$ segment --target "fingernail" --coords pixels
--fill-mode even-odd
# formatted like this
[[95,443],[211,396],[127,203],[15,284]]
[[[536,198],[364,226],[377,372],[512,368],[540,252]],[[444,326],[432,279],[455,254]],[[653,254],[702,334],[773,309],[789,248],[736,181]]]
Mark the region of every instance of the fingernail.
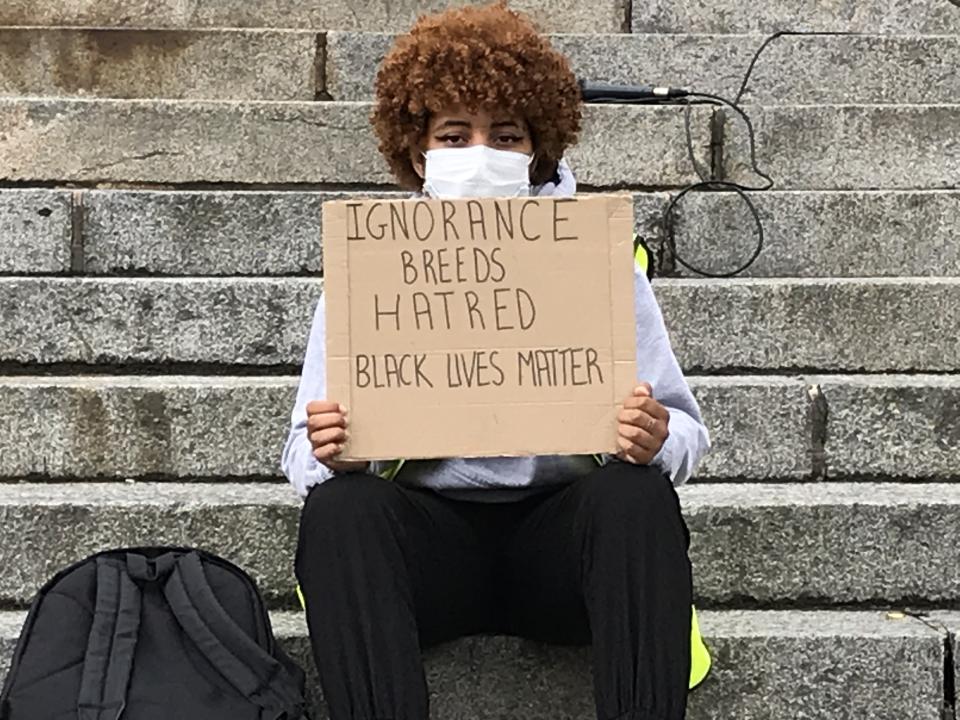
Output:
[[346,414],[347,410],[346,409],[342,404],[338,404],[338,408],[340,413],[342,414]]

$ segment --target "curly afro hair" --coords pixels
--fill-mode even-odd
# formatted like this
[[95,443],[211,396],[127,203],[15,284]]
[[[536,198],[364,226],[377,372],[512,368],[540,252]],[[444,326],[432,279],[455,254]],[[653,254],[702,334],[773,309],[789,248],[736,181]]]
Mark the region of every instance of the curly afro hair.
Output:
[[410,32],[399,37],[382,63],[376,79],[376,102],[371,121],[379,140],[379,148],[403,188],[419,190],[423,182],[411,163],[410,148],[416,147],[425,134],[431,115],[456,104],[473,111],[502,111],[527,119],[536,155],[530,178],[534,185],[550,180],[566,148],[576,142],[581,126],[581,102],[578,84],[565,56],[554,49],[526,15],[509,9],[503,0],[486,6],[468,6],[420,17]]

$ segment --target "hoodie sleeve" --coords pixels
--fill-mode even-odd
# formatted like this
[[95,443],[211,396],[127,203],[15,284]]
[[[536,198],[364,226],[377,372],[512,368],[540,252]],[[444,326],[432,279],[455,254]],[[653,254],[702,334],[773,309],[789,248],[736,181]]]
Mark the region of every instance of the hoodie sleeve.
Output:
[[314,457],[306,430],[306,407],[309,401],[326,399],[325,297],[321,294],[315,310],[308,341],[295,403],[290,417],[290,428],[281,458],[281,469],[298,494],[305,499],[311,487],[332,477],[334,473]]
[[710,448],[710,438],[701,416],[699,407],[685,379],[672,349],[661,311],[648,279],[639,267],[635,265],[634,292],[637,338],[637,380],[649,382],[653,388],[654,397],[667,408],[670,414],[669,436],[661,450],[653,460],[653,464],[667,472],[676,486],[682,485],[692,476],[698,463]]

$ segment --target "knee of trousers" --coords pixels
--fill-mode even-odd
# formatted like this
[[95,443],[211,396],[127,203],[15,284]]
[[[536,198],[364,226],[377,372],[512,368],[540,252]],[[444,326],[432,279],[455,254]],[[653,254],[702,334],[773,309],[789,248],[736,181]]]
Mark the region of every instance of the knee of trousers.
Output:
[[297,556],[298,564],[304,555],[313,555],[319,552],[337,552],[336,547],[338,543],[356,544],[374,536],[378,525],[391,523],[391,506],[401,498],[399,490],[393,483],[373,475],[361,473],[351,473],[336,476],[312,488],[301,511]]
[[607,526],[621,524],[634,528],[638,522],[657,525],[682,521],[678,496],[668,476],[658,468],[651,466],[640,466],[627,463],[616,462],[609,464],[585,480],[582,490],[584,497],[583,507],[587,510],[593,523],[600,522]]

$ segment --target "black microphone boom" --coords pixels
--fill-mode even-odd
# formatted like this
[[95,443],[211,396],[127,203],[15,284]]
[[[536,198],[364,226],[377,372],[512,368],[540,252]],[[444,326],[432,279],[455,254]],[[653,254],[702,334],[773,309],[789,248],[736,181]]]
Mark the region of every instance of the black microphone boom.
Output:
[[689,90],[685,88],[663,87],[648,85],[618,85],[581,80],[579,82],[582,98],[585,102],[598,101],[605,101],[609,102],[622,101],[626,102],[668,98],[683,97],[689,94]]

